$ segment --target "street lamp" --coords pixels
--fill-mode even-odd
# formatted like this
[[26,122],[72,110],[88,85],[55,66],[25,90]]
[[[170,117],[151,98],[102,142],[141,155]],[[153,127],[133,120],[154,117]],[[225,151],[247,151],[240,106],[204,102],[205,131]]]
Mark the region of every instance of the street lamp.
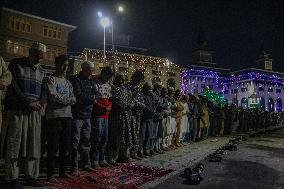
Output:
[[[111,26],[112,42],[112,51],[114,52],[115,47],[114,42],[114,31],[113,20],[108,18],[108,17],[103,16],[103,14],[100,10],[97,14],[100,19],[100,24],[103,26],[104,30],[104,64],[106,60],[105,50],[106,52],[106,39],[105,28],[109,26],[110,24]],[[125,7],[121,6],[116,7],[118,8],[118,12],[120,13],[124,12],[124,8]]]
[[110,24],[110,22],[109,18],[105,17],[101,17],[100,22],[101,26],[102,25],[104,29],[104,63],[106,59],[105,50],[106,52],[106,39],[105,32],[106,26],[107,28]]
[[99,18],[101,18],[103,16],[101,11],[100,11],[97,13]]
[[123,12],[124,11],[124,7],[122,6],[118,6],[118,10],[119,12]]

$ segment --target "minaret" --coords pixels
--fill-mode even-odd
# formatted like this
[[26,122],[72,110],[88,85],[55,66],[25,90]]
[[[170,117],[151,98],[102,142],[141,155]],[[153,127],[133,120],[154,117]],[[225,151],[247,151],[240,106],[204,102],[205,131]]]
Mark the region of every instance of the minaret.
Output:
[[192,54],[193,64],[197,65],[204,64],[215,64],[213,61],[213,55],[214,51],[208,46],[208,42],[204,31],[202,26],[200,26],[197,41],[196,48],[194,49]]
[[262,68],[264,67],[265,70],[270,70],[270,72],[273,68],[273,60],[274,59],[270,58],[270,54],[269,54],[264,51],[262,51],[262,53],[256,61],[258,65]]

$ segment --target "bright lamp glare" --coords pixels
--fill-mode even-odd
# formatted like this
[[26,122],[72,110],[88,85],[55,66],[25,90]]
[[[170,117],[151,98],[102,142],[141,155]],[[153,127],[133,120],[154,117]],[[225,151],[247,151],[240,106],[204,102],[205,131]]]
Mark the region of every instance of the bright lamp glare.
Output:
[[105,17],[102,17],[100,21],[100,24],[104,27],[108,27],[110,25],[110,21],[109,18]]
[[97,14],[99,18],[100,17],[101,19],[102,15],[102,12],[100,10]]
[[119,12],[123,12],[124,11],[124,7],[120,6],[119,5],[118,10]]

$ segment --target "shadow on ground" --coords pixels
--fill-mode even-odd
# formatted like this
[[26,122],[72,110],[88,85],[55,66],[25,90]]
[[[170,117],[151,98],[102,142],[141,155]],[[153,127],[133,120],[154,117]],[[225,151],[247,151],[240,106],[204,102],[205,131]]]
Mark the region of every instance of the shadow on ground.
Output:
[[268,152],[270,157],[273,157],[284,158],[284,149],[280,148],[273,147],[261,145],[253,144],[246,144],[245,147],[252,149],[260,150]]

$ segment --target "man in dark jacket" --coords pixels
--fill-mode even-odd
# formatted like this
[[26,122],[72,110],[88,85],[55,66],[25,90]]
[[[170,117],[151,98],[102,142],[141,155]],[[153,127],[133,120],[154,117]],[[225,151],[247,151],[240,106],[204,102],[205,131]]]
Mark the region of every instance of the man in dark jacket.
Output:
[[92,78],[92,73],[95,65],[91,62],[84,62],[81,66],[82,70],[79,74],[70,78],[74,90],[74,94],[76,98],[76,104],[72,106],[73,121],[72,144],[72,160],[73,176],[79,176],[78,166],[79,156],[79,150],[80,152],[80,159],[82,162],[83,170],[88,171],[92,171],[89,153],[90,153],[90,142],[91,124],[90,120],[92,115],[93,106],[99,98],[97,86]]

